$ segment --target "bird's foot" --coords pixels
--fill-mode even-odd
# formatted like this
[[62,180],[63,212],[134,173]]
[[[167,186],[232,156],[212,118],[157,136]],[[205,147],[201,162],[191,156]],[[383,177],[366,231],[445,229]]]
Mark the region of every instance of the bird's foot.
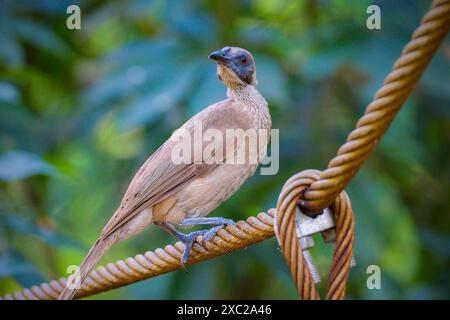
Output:
[[202,240],[200,244],[205,247],[205,243],[210,240],[223,225],[219,225],[221,226],[216,226],[210,229],[204,230],[194,231],[188,234],[180,233],[179,231],[177,237],[185,246],[181,259],[181,266],[186,272],[186,264],[189,259],[191,250],[195,241],[196,241],[198,236],[202,236]]
[[198,236],[202,236],[202,240],[200,244],[203,246],[215,235],[217,231],[227,225],[233,225],[236,223],[229,219],[213,217],[209,218],[196,218],[184,219],[178,226],[183,226],[205,224],[211,224],[216,225],[210,229],[194,231],[187,234],[185,234],[179,231],[173,226],[169,224],[165,224],[159,225],[164,229],[173,235],[183,243],[185,247],[183,254],[181,258],[181,267],[186,270],[185,266],[189,259],[192,247]]
[[195,231],[188,234],[184,234],[180,232],[179,231],[179,235],[178,239],[185,245],[185,248],[182,255],[180,263],[181,263],[181,267],[186,271],[186,263],[188,262],[190,255],[190,253],[194,243],[196,240],[198,236],[203,235],[205,230],[201,230],[199,231]]
[[201,230],[204,231],[202,235],[202,239],[200,244],[204,247],[209,240],[216,235],[217,231],[225,226],[226,225],[218,225],[210,229],[205,230]]

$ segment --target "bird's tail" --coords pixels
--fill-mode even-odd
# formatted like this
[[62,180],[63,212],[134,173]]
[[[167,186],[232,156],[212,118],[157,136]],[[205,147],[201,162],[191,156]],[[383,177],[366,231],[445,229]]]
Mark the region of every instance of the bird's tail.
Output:
[[58,300],[71,300],[79,290],[84,281],[95,266],[101,259],[106,252],[114,243],[114,236],[110,236],[105,238],[99,238],[91,248],[87,255],[83,261],[80,266],[72,277],[73,281],[66,281],[66,285],[64,289],[58,298]]

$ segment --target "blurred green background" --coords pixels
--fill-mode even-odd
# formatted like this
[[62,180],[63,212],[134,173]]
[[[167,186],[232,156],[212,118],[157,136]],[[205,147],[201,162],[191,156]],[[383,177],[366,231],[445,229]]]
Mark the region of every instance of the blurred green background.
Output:
[[[280,172],[274,176],[255,175],[232,198],[217,209],[212,215],[242,219],[274,206],[283,182],[295,172],[309,168],[323,169],[341,145],[397,58],[431,1],[271,0],[217,1],[63,1],[1,0],[0,9],[0,295],[64,275],[67,265],[79,263],[120,201],[127,185],[140,164],[186,119],[208,105],[225,97],[225,88],[216,78],[214,64],[206,58],[209,53],[226,45],[242,46],[254,53],[258,71],[259,89],[269,102],[275,128],[280,128]],[[348,290],[349,299],[426,299],[450,297],[450,204],[449,200],[450,168],[450,72],[450,42],[446,39],[416,89],[372,157],[348,187],[356,215],[356,268],[352,270]],[[195,298],[296,298],[295,289],[274,238],[260,244],[189,268],[189,273],[175,272],[91,298],[151,299]],[[153,226],[142,234],[113,248],[102,261],[106,263],[174,242],[174,238]],[[74,2],[81,7],[82,29],[70,31],[66,27],[66,7]],[[325,278],[332,250],[318,238],[313,252]],[[379,4],[382,15],[382,30],[366,29],[368,4]],[[368,290],[366,268],[373,264],[381,266],[382,290]]]

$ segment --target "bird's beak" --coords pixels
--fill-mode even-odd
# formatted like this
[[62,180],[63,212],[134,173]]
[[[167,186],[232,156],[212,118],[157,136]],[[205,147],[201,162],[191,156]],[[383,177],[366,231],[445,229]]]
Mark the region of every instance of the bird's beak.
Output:
[[230,60],[222,50],[218,50],[211,53],[208,57],[210,59],[216,62],[217,63],[226,65],[229,61]]

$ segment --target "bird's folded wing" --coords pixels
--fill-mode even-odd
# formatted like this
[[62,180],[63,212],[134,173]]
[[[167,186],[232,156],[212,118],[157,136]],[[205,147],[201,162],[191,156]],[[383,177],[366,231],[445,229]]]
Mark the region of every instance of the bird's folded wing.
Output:
[[[208,155],[204,155],[200,162],[176,163],[172,158],[172,150],[179,141],[171,138],[180,130],[186,130],[193,138],[195,124],[201,123],[203,132],[209,129],[216,129],[223,133],[224,138],[226,129],[241,129],[245,130],[251,127],[252,121],[249,116],[239,112],[239,108],[231,107],[230,102],[226,100],[210,106],[192,118],[179,129],[145,162],[133,178],[123,199],[120,206],[102,231],[101,237],[106,238],[145,209],[154,205],[172,195],[187,182],[191,181],[197,177],[201,177],[209,173],[219,165],[217,161],[210,163],[211,157],[216,156],[217,150]],[[238,137],[231,142],[226,141],[221,154],[225,158],[230,149],[235,151],[243,140]],[[205,150],[206,145],[204,142],[201,150]]]

